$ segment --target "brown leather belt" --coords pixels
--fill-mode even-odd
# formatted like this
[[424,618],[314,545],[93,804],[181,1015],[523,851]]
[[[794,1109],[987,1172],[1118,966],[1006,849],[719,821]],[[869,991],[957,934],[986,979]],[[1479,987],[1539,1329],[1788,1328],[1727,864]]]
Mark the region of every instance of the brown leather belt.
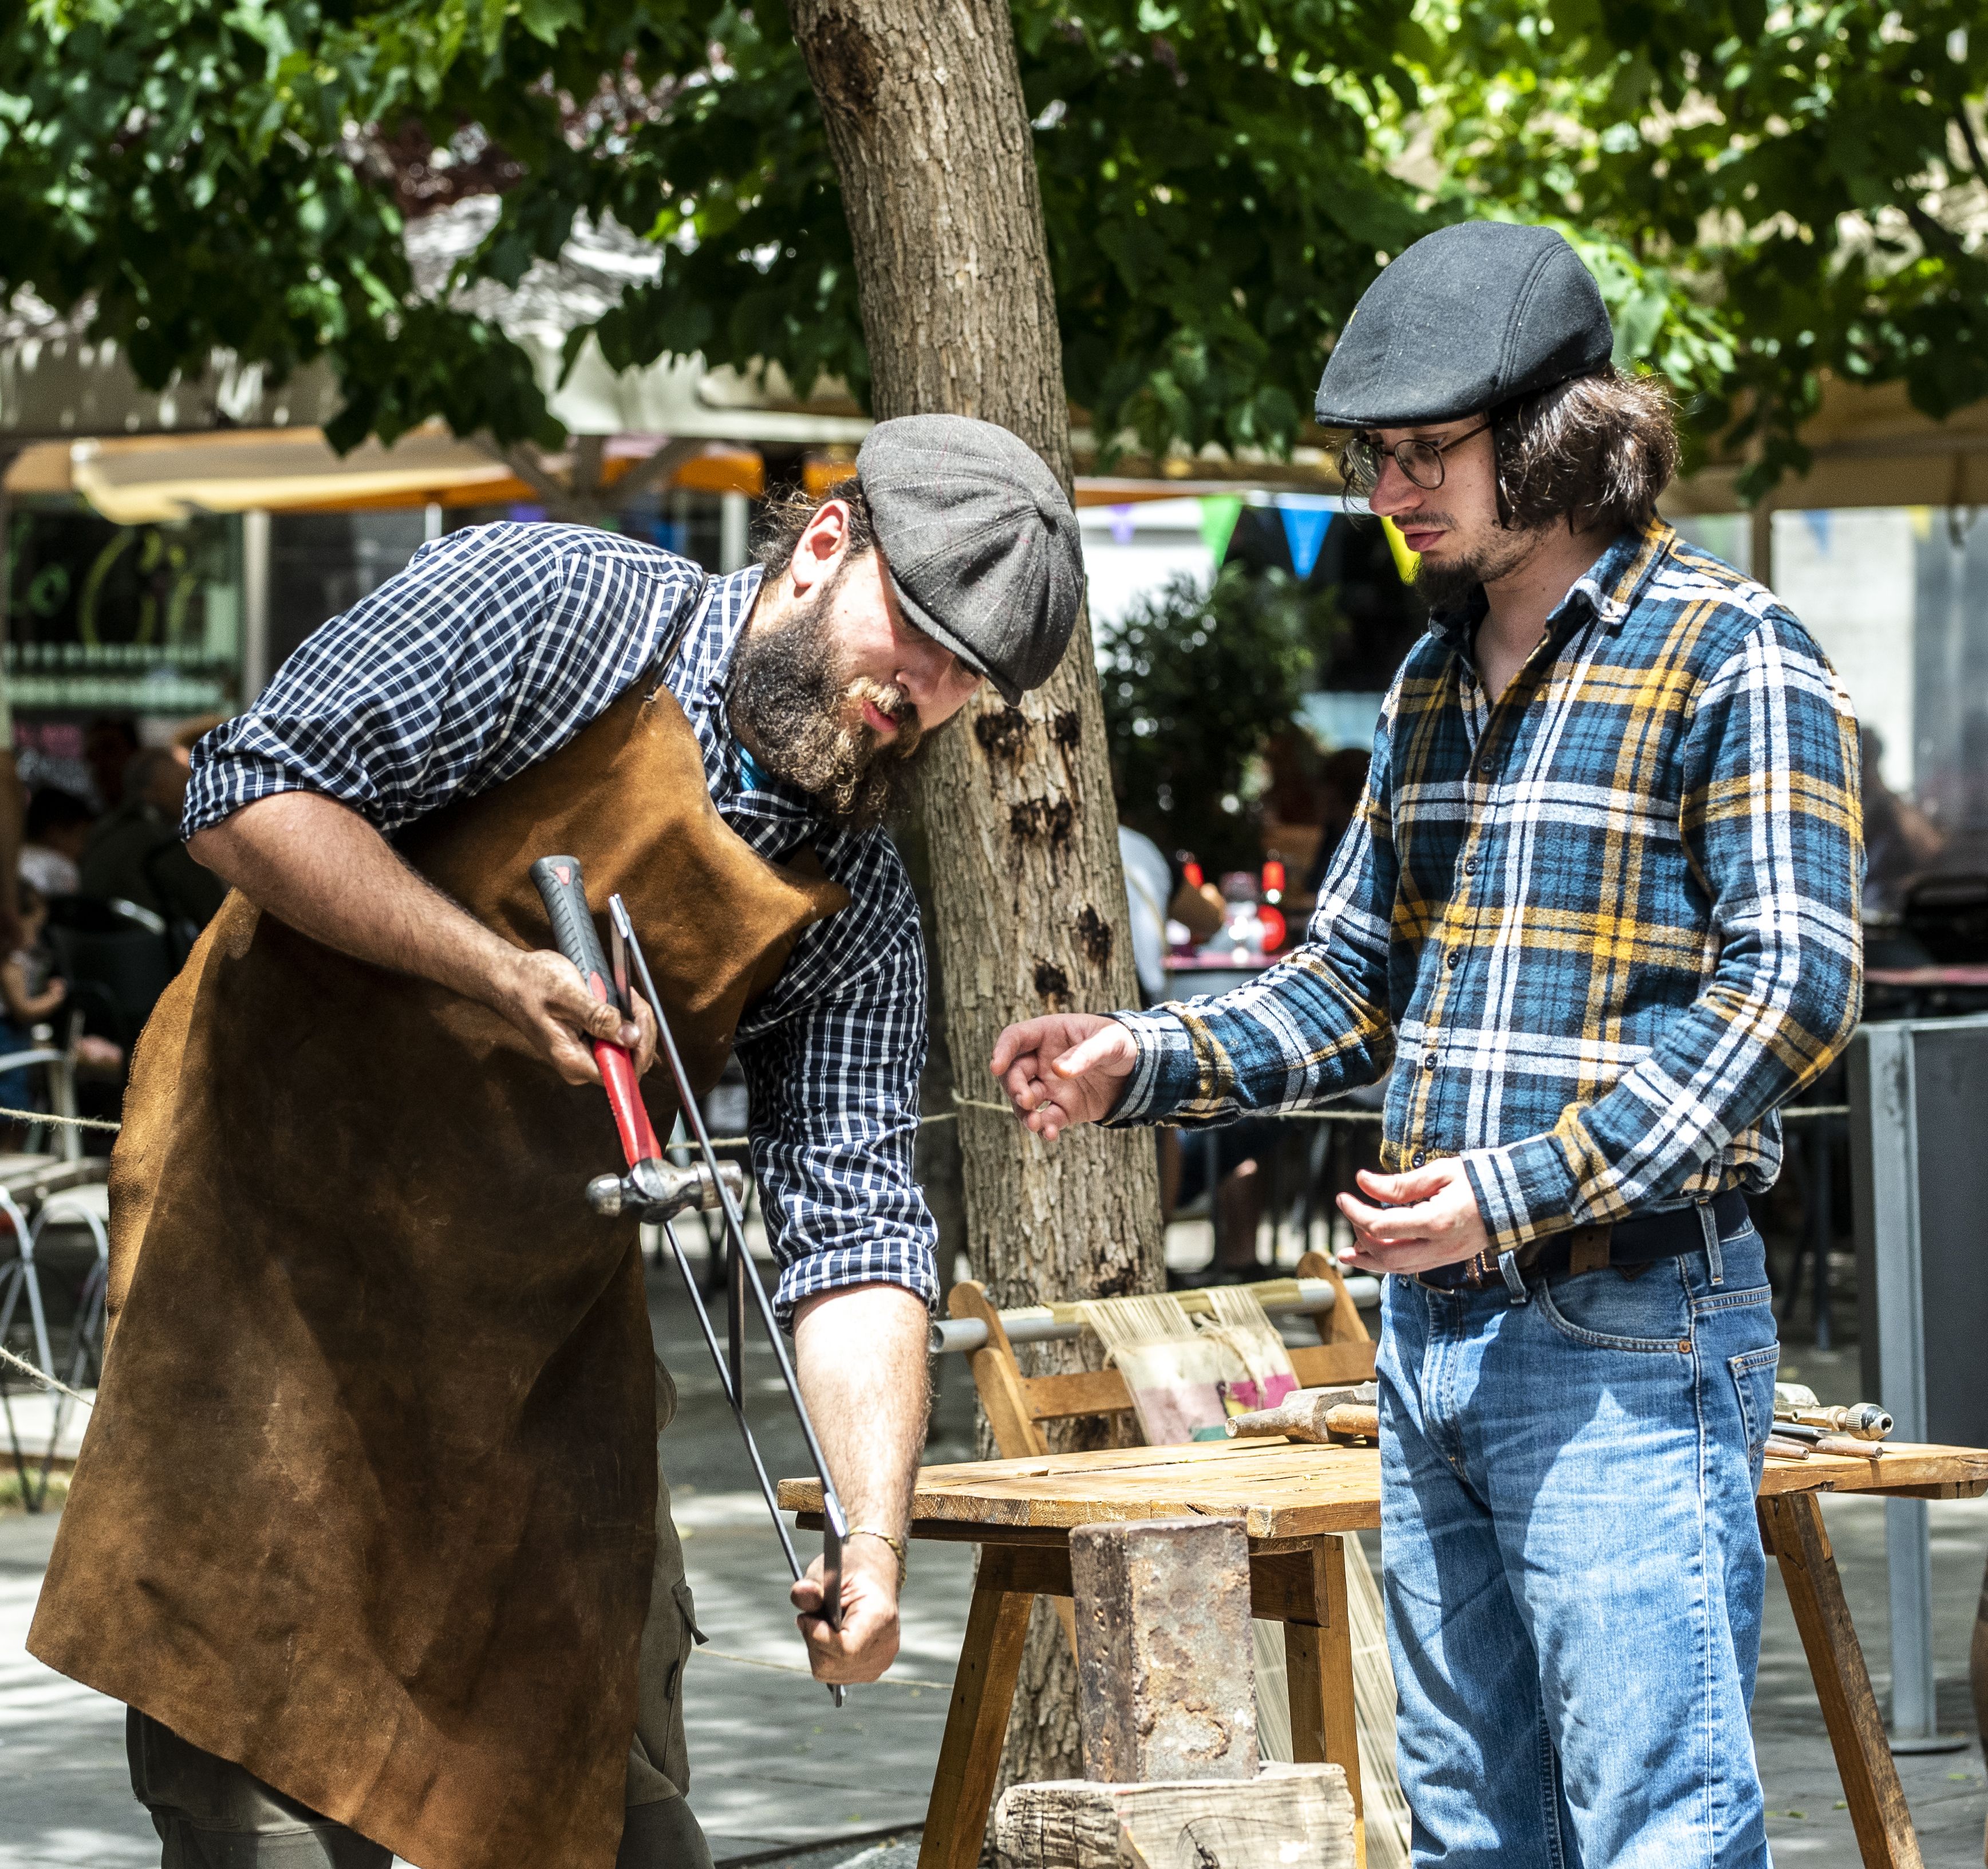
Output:
[[[1653,1263],[1702,1249],[1705,1242],[1700,1202],[1687,1206],[1613,1222],[1588,1225],[1534,1239],[1513,1251],[1513,1264],[1521,1275],[1537,1278],[1613,1268],[1631,1279]],[[1477,1291],[1507,1286],[1497,1256],[1486,1252],[1455,1266],[1440,1267],[1418,1275],[1422,1283],[1436,1289]],[[1736,1232],[1750,1219],[1744,1195],[1733,1189],[1716,1197],[1709,1204],[1718,1233],[1723,1239]]]

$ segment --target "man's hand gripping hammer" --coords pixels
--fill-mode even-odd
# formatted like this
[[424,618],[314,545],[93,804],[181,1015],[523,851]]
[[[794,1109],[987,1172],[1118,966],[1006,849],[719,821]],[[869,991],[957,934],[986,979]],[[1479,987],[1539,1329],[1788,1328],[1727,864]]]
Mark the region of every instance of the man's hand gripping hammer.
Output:
[[[597,1175],[587,1186],[587,1200],[595,1212],[610,1216],[631,1213],[664,1228],[795,1579],[804,1574],[744,1412],[743,1313],[749,1293],[760,1316],[824,1492],[823,1620],[835,1628],[841,1619],[841,1546],[847,1523],[770,1304],[743,1235],[743,1171],[718,1160],[653,980],[620,896],[610,898],[610,926],[614,952],[612,971],[600,948],[577,860],[556,855],[535,862],[530,873],[545,904],[558,948],[577,969],[593,997],[632,1018],[631,958],[657,1023],[659,1046],[670,1067],[683,1117],[704,1160],[697,1165],[678,1168],[666,1161],[641,1098],[631,1058],[621,1046],[597,1039],[593,1046],[628,1164],[626,1174]],[[722,1212],[730,1249],[727,1299],[727,1348],[722,1348],[698,1286],[671,1222],[675,1215],[692,1207]],[[842,1705],[845,1691],[831,1685],[834,1703]]]
[[[639,1090],[632,1059],[624,1047],[596,1039],[592,1046],[628,1164],[626,1174],[598,1175],[588,1183],[585,1197],[593,1212],[610,1217],[631,1213],[645,1222],[660,1224],[690,1208],[711,1210],[720,1208],[719,1184],[727,1185],[735,1201],[743,1198],[744,1171],[735,1164],[721,1164],[716,1180],[706,1164],[680,1168],[665,1161]],[[625,1017],[633,1016],[624,957],[611,976],[586,901],[577,860],[553,856],[535,863],[530,873],[546,907],[558,949],[573,964],[596,1001],[614,1003]]]

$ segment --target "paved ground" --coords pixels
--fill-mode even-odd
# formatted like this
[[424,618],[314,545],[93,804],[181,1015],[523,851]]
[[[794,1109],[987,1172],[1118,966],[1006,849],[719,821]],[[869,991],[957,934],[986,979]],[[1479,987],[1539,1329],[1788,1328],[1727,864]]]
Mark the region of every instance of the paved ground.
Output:
[[[793,1864],[794,1869],[911,1869],[911,1851],[888,1840],[914,1829],[923,1813],[970,1581],[970,1554],[949,1545],[919,1546],[907,1596],[905,1654],[888,1682],[857,1692],[840,1713],[804,1674],[784,1606],[785,1571],[778,1544],[752,1492],[732,1425],[679,1290],[660,1279],[653,1289],[658,1340],[679,1377],[681,1413],[664,1445],[702,1626],[711,1638],[690,1675],[695,1803],[722,1861]],[[21,1647],[53,1529],[50,1518],[0,1517],[0,1869],[133,1869],[157,1861],[157,1847],[123,1776],[121,1709],[39,1668]],[[1777,1860],[1807,1869],[1853,1869],[1859,1858],[1785,1597],[1770,1583],[1765,1656],[1754,1719]],[[1965,1681],[1966,1645],[1988,1539],[1988,1500],[1932,1506],[1942,1723],[1971,1730]],[[1947,1869],[1981,1863],[1988,1783],[1978,1745],[1961,1753],[1900,1762],[1928,1865]],[[1838,1499],[1826,1505],[1827,1521],[1881,1698],[1887,1688],[1888,1642],[1882,1507]],[[962,1367],[947,1360],[931,1458],[970,1458],[972,1401]],[[805,1457],[781,1415],[769,1356],[756,1350],[755,1406],[764,1417],[766,1460],[774,1472],[799,1472]],[[1788,1360],[1820,1391],[1844,1396],[1856,1386],[1854,1360],[1791,1350]]]

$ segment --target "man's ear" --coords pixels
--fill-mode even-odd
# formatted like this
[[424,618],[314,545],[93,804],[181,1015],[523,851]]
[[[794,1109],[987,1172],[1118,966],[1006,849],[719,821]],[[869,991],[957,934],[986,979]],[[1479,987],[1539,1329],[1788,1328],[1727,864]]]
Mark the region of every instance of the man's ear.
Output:
[[846,552],[850,535],[850,514],[846,502],[830,499],[819,509],[797,542],[789,570],[796,594],[803,596],[833,576]]

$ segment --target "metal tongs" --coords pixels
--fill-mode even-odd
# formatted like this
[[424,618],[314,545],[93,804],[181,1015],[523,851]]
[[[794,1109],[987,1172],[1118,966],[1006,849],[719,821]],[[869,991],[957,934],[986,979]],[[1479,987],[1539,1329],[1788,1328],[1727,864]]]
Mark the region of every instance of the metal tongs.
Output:
[[[823,1620],[833,1629],[841,1626],[842,1550],[847,1523],[762,1280],[746,1243],[739,1203],[743,1175],[736,1165],[719,1164],[658,993],[620,895],[609,898],[611,969],[604,964],[576,860],[561,856],[539,860],[532,873],[550,915],[556,941],[598,999],[610,998],[624,1018],[634,1022],[630,962],[656,1020],[659,1043],[676,1088],[683,1119],[703,1160],[686,1170],[666,1162],[635,1086],[632,1062],[624,1049],[597,1040],[594,1047],[629,1165],[625,1177],[600,1176],[590,1184],[587,1198],[597,1212],[634,1214],[661,1225],[693,1306],[794,1580],[805,1575],[745,1412],[744,1328],[748,1293],[766,1334],[823,1492]],[[673,1223],[674,1215],[691,1205],[720,1212],[729,1249],[726,1293],[726,1345],[722,1347]],[[844,1704],[844,1688],[830,1684],[834,1705]]]

